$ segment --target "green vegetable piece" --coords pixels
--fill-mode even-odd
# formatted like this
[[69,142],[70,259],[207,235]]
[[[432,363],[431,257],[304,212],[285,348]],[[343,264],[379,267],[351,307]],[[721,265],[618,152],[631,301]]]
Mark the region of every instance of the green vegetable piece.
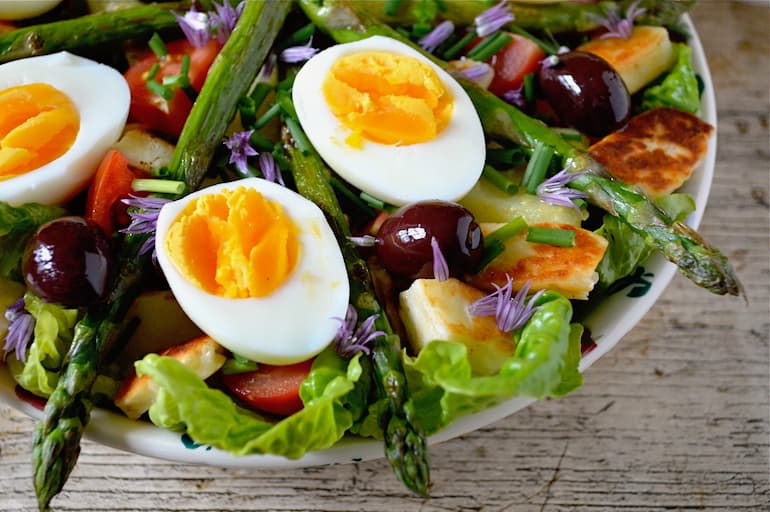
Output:
[[669,107],[694,114],[700,109],[700,96],[697,78],[692,66],[691,49],[686,44],[674,43],[673,45],[677,58],[674,66],[663,79],[661,83],[648,88],[643,92],[642,109],[649,110],[659,107]]

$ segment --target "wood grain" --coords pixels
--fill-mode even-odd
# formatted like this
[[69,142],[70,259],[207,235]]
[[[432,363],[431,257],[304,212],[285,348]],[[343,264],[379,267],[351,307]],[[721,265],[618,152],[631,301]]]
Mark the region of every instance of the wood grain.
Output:
[[[136,456],[85,441],[82,456],[63,493],[53,501],[56,511],[225,511],[268,510],[293,511],[493,511],[497,512],[586,511],[590,512],[767,510],[770,505],[768,474],[770,374],[768,370],[770,327],[769,209],[770,133],[768,126],[768,54],[770,9],[765,5],[711,0],[701,1],[692,14],[704,44],[715,83],[719,115],[717,167],[710,201],[700,231],[731,258],[747,288],[748,304],[738,299],[711,296],[677,276],[654,308],[619,345],[586,372],[584,387],[564,400],[546,400],[491,426],[432,448],[433,496],[427,500],[408,497],[383,460],[341,466],[288,470],[237,470],[177,464]],[[36,511],[30,476],[31,420],[11,410],[0,408],[0,511]]]

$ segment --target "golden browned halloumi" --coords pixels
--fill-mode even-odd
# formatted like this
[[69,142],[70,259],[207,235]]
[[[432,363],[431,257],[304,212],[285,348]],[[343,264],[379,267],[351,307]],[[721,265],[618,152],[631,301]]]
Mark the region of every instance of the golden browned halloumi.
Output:
[[170,165],[174,150],[174,145],[152,134],[138,125],[128,125],[121,137],[113,146],[125,156],[131,166],[149,173],[154,169]]
[[472,286],[453,278],[442,281],[431,279],[419,279],[414,281],[410,288],[400,294],[400,315],[406,331],[408,341],[413,351],[417,354],[429,341],[440,340],[461,343],[467,347],[469,360],[474,374],[487,375],[496,373],[505,359],[513,354],[515,349],[511,336],[503,332],[497,327],[494,317],[478,317],[470,315],[467,310],[469,304],[483,297],[485,293]]
[[576,50],[588,52],[600,56],[610,64],[620,75],[630,94],[634,94],[674,65],[676,56],[667,31],[664,27],[654,26],[635,26],[630,37],[625,39],[615,37],[603,39],[599,38],[593,39],[579,46]]
[[[160,355],[174,358],[192,370],[198,377],[205,379],[211,376],[225,363],[227,351],[210,337],[204,335],[192,339],[184,343],[169,348],[160,353]],[[137,419],[148,410],[155,400],[158,392],[157,386],[152,379],[147,376],[139,376],[134,372],[123,380],[114,400],[115,404],[131,419]]]
[[[571,247],[562,247],[545,244],[526,242],[526,232],[506,240],[504,251],[478,274],[470,277],[470,282],[481,289],[491,291],[495,289],[494,285],[503,286],[507,283],[507,275],[512,279],[514,290],[519,290],[529,279],[532,291],[547,289],[556,291],[571,299],[587,299],[598,278],[595,269],[603,256],[607,246],[606,239],[590,231],[577,227],[564,224],[542,223],[535,226],[571,230],[575,232],[575,245]],[[498,224],[485,224],[480,224],[483,233],[488,234],[502,225]]]
[[656,108],[633,117],[624,129],[607,136],[592,146],[588,151],[598,162],[602,163],[613,176],[626,183],[636,185],[652,198],[672,192],[681,186],[691,175],[693,170],[707,153],[708,141],[715,128],[692,114],[669,108]]

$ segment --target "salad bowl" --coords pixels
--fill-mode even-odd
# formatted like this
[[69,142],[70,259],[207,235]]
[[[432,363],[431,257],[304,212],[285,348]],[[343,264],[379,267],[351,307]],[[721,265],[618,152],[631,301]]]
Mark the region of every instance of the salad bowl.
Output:
[[[186,463],[203,464],[228,467],[267,468],[294,467],[348,463],[383,457],[383,444],[379,441],[347,437],[328,449],[307,453],[301,458],[293,460],[271,455],[236,456],[209,446],[197,444],[186,436],[156,427],[148,422],[131,420],[119,414],[103,409],[95,409],[85,435],[93,441],[118,449],[146,456]],[[594,344],[584,353],[580,363],[580,371],[585,372],[594,363],[614,347],[642,318],[655,303],[671,280],[677,268],[656,253],[633,277],[629,284],[593,306],[583,322],[590,331]],[[431,444],[442,442],[489,425],[530,405],[535,400],[523,398],[514,398],[482,411],[459,418],[446,428],[429,438]],[[680,191],[692,195],[698,208],[687,219],[688,225],[696,229],[703,215],[711,184],[716,152],[716,140],[713,135],[704,159]],[[712,125],[717,125],[714,92],[706,59],[694,26],[686,16],[684,22],[691,35],[690,44],[694,68],[705,84],[699,116]],[[42,412],[33,404],[21,398],[15,391],[15,384],[6,370],[0,367],[0,402],[37,419],[42,418]]]

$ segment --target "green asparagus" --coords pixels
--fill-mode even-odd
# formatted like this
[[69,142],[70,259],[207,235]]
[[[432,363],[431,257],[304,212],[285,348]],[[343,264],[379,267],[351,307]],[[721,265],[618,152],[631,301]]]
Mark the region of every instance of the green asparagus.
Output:
[[349,239],[350,229],[345,215],[341,209],[328,178],[330,172],[315,151],[305,153],[297,148],[289,132],[284,130],[284,147],[291,165],[298,192],[318,205],[326,215],[341,247],[350,280],[351,301],[362,319],[374,314],[379,315],[374,326],[387,334],[375,340],[373,350],[374,373],[379,396],[388,400],[388,410],[380,419],[385,441],[385,454],[398,478],[411,490],[422,497],[428,494],[429,472],[427,446],[423,435],[413,426],[404,409],[407,398],[407,386],[401,359],[399,337],[395,335],[372,290],[371,279],[367,265]]
[[123,9],[116,11],[97,13],[77,18],[21,28],[0,35],[0,63],[33,56],[48,54],[64,50],[73,50],[88,47],[97,47],[104,44],[147,35],[178,27],[176,20],[171,10],[183,6],[183,1],[164,4],[148,5]]
[[[124,316],[138,292],[141,276],[150,258],[138,254],[146,235],[127,235],[119,255],[120,272],[107,306],[90,310],[76,326],[74,340],[67,357],[62,375],[46,405],[43,419],[36,429],[33,452],[34,482],[40,509],[47,510],[51,500],[63,487],[79,456],[79,443],[90,416],[91,404],[90,393],[102,355],[119,333]],[[228,123],[221,119],[231,119],[238,99],[244,94],[260,67],[288,12],[290,2],[256,1],[248,2],[236,27],[211,69],[175,150],[172,171],[174,177],[185,178],[188,193],[198,186],[216,145],[220,143]],[[236,79],[231,73],[233,66],[246,66]]]
[[[585,152],[570,144],[548,126],[472,83],[461,79],[461,83],[475,106],[487,135],[505,139],[531,148],[539,141],[552,147],[570,172],[581,173],[581,177],[569,185],[587,194],[589,201],[625,222],[643,237],[648,245],[657,250],[678,266],[681,272],[696,284],[714,293],[737,295],[742,294],[742,286],[725,256],[709,245],[693,230],[681,223],[673,221],[647,198],[627,185],[610,178],[603,167]],[[373,35],[385,35],[420,49],[397,31],[357,10],[364,4],[327,0],[320,4],[314,0],[298,0],[307,17],[339,43],[364,39]],[[446,63],[429,54],[424,55],[442,67],[446,67]]]

